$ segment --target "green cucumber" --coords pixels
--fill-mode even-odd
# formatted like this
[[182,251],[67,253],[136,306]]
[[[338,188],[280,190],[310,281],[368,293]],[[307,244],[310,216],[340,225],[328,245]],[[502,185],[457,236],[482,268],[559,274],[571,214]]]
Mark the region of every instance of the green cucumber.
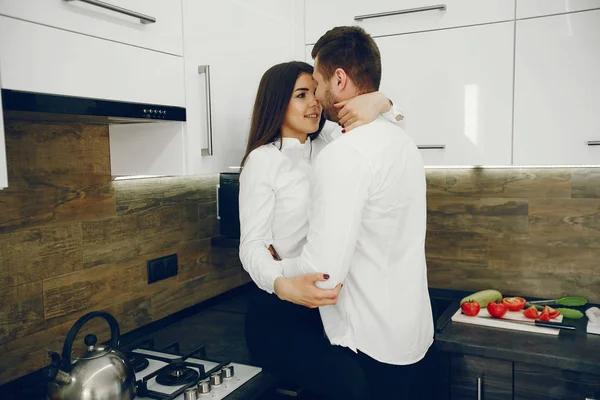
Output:
[[584,314],[581,311],[573,309],[563,308],[559,308],[555,310],[557,311],[566,318],[573,319],[578,319],[582,318]]
[[483,290],[472,294],[462,299],[460,304],[471,301],[476,301],[481,307],[485,307],[491,302],[497,302],[502,301],[503,296],[499,291],[495,290],[487,289],[489,290]]

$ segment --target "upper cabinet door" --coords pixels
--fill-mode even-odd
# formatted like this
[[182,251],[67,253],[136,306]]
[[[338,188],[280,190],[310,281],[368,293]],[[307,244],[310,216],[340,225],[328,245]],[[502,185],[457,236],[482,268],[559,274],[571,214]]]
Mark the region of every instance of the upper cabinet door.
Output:
[[143,103],[185,106],[183,63],[182,57],[144,49],[62,30],[7,17],[0,16],[0,66],[4,88],[22,91],[45,93],[101,99]]
[[600,8],[600,0],[516,0],[516,17],[519,19],[572,12]]
[[229,166],[239,166],[246,147],[254,101],[256,96],[259,82],[264,72],[273,65],[286,61],[304,59],[302,0],[227,0],[211,1],[183,0],[184,28],[184,47],[187,119],[185,126],[186,172],[190,174],[230,171]]
[[28,21],[101,38],[176,55],[182,55],[182,29],[181,0],[103,0],[103,3],[115,6],[112,10],[88,3],[84,0],[1,0],[0,5],[0,14]]
[[514,22],[507,22],[470,27],[386,37],[376,39],[382,56],[383,75],[380,90],[395,103],[405,116],[404,129],[421,149],[426,165],[511,165],[511,151],[512,99]]
[[514,19],[514,0],[446,0],[442,1],[430,0],[367,0],[306,0],[306,44],[314,44],[327,31],[336,26],[358,25],[362,27],[373,36],[379,36],[412,32],[432,30],[502,21],[508,21]]
[[600,102],[600,10],[582,12],[517,21],[516,41],[514,120],[514,163],[518,165],[600,164],[600,120],[598,113]]

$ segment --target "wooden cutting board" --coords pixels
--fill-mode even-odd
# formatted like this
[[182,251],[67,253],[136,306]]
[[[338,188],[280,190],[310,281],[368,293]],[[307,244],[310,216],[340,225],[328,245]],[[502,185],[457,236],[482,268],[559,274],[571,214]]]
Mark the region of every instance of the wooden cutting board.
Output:
[[[463,315],[460,307],[450,320],[459,323],[463,323],[512,330],[553,335],[559,335],[560,329],[548,328],[536,326],[532,324],[529,325],[511,322],[512,321],[534,321],[522,315],[522,311],[516,312],[508,311],[504,317],[500,318],[491,318],[486,308],[482,308],[478,316],[474,317]],[[563,316],[561,315],[551,321],[555,322],[562,322]]]

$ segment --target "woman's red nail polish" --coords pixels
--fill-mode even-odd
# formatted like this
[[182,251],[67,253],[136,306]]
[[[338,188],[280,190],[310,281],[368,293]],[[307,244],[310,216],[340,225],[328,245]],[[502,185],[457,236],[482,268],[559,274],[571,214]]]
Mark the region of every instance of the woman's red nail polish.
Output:
[[342,133],[345,133],[346,132],[344,128],[342,131]]
[[325,280],[326,278],[326,280],[330,278],[329,274],[324,274],[323,276]]

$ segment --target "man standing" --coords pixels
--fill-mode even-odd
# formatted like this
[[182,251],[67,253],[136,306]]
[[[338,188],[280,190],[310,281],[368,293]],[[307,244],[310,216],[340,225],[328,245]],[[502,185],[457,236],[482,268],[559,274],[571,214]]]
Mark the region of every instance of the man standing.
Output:
[[[393,399],[408,398],[411,377],[416,363],[424,357],[433,340],[433,323],[427,284],[425,253],[426,215],[426,184],[422,157],[413,142],[398,126],[380,116],[375,121],[352,130],[327,146],[318,157],[312,174],[308,240],[300,257],[282,260],[285,278],[317,272],[329,274],[329,281],[317,283],[320,288],[333,288],[340,283],[344,283],[336,305],[320,307],[321,315],[327,336],[332,343],[352,350],[364,371],[375,399]],[[317,83],[316,94],[328,119],[337,121],[338,111],[333,105],[361,94],[378,90],[381,78],[381,63],[379,49],[371,37],[359,27],[338,27],[329,31],[317,41],[311,53],[315,61],[313,77]]]

